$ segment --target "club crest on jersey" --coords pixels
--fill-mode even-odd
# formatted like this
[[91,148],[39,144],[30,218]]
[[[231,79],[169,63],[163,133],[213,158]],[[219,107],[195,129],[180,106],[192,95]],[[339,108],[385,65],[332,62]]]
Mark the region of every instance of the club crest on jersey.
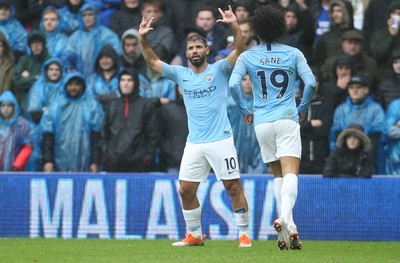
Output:
[[205,82],[209,83],[213,81],[214,79],[213,75],[211,74],[207,74],[204,79],[205,81]]

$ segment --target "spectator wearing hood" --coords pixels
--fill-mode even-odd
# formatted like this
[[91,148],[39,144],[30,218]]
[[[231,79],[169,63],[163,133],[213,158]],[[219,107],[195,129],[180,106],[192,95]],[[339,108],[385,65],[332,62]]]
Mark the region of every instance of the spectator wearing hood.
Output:
[[40,147],[42,138],[42,131],[39,123],[43,114],[50,105],[54,103],[61,92],[63,87],[63,75],[64,73],[63,64],[61,60],[57,58],[51,58],[44,63],[42,67],[40,76],[30,89],[28,99],[26,111],[29,119],[34,123],[35,135],[33,138],[34,144],[34,149],[27,166],[30,171],[42,171],[43,167],[41,160],[41,151]]
[[392,101],[389,105],[386,114],[386,122],[387,144],[387,149],[385,157],[387,161],[386,168],[386,174],[391,175],[400,175],[400,98],[399,98]]
[[[235,146],[237,150],[239,167],[242,174],[265,174],[267,171],[267,164],[264,163],[261,156],[261,150],[258,143],[254,129],[254,124],[248,125],[245,124],[239,109],[233,101],[228,103],[227,110],[228,115],[232,128],[232,132]],[[242,81],[241,86],[241,90],[245,105],[249,110],[253,110],[254,99],[252,91],[252,82],[247,74]]]
[[324,168],[323,177],[332,178],[370,178],[374,172],[374,161],[370,153],[371,147],[371,143],[368,137],[364,134],[362,125],[357,124],[349,125],[347,129],[340,133],[336,141],[336,148],[330,155]]
[[142,0],[122,0],[120,4],[120,10],[114,13],[110,18],[109,27],[116,33],[121,37],[128,29],[138,29],[140,22],[141,24],[142,16],[141,12],[142,4]]
[[21,56],[27,52],[27,33],[25,29],[22,25],[18,20],[14,18],[15,13],[15,9],[10,0],[0,0],[0,30],[5,36],[8,41],[16,59],[18,60]]
[[26,107],[29,91],[34,82],[39,78],[42,66],[50,57],[48,55],[46,45],[46,40],[43,34],[39,31],[34,30],[29,34],[28,38],[28,42],[30,50],[29,54],[27,54],[20,58],[17,64],[13,75],[14,89],[22,111],[26,110]]
[[87,80],[88,88],[88,95],[93,96],[97,96],[105,94],[109,94],[118,93],[118,76],[121,70],[119,63],[119,59],[117,54],[113,47],[109,45],[104,45],[101,49],[97,57],[95,64],[95,71],[89,76]]
[[400,16],[400,1],[396,0],[391,3],[388,8],[387,22],[386,26],[381,29],[376,31],[372,36],[370,47],[371,54],[377,62],[378,66],[378,71],[379,75],[382,79],[390,76],[392,72],[391,65],[392,60],[391,56],[394,49],[400,47],[400,35],[399,31],[400,23],[394,24],[394,16]]
[[65,0],[65,6],[59,9],[59,14],[62,21],[62,32],[70,36],[73,32],[79,28],[79,24],[80,16],[79,12],[80,8],[85,4],[84,0]]
[[349,95],[345,102],[338,106],[334,112],[333,123],[330,132],[330,142],[331,152],[335,147],[335,143],[340,132],[341,132],[347,128],[349,124],[360,124],[364,129],[366,135],[370,138],[372,146],[372,155],[376,164],[376,172],[383,174],[382,167],[383,163],[378,161],[383,151],[382,144],[384,140],[385,124],[385,114],[381,105],[373,100],[369,93],[369,88],[366,79],[360,75],[352,75],[348,85],[348,91]]
[[58,171],[67,172],[98,172],[100,160],[100,133],[104,117],[104,113],[100,104],[93,98],[86,95],[86,85],[84,77],[78,72],[71,72],[66,75],[62,92],[55,103],[51,104],[43,114],[40,125],[43,132],[42,145],[43,170],[46,172]]
[[391,72],[390,76],[385,79],[384,78],[380,84],[379,89],[381,92],[381,103],[383,106],[385,110],[386,110],[391,102],[395,100],[400,98],[400,47],[396,48],[398,49],[394,49],[391,55]]
[[0,34],[0,47],[1,45],[0,52],[0,84],[1,82],[0,91],[0,95],[7,90],[9,90],[13,91],[13,80],[12,82],[13,72],[15,67],[15,63],[14,56],[12,52],[11,48],[5,36],[1,31]]
[[121,53],[120,41],[115,33],[109,29],[101,25],[99,20],[97,7],[94,4],[88,3],[83,5],[80,11],[80,22],[79,29],[74,32],[70,37],[66,48],[62,57],[69,69],[75,69],[81,72],[86,77],[93,73],[96,59],[102,47],[106,45],[111,45],[116,51],[119,56]]
[[121,63],[123,68],[128,69],[133,69],[138,72],[139,80],[141,89],[148,90],[150,89],[150,85],[149,80],[145,77],[146,71],[146,63],[141,55],[141,51],[139,47],[139,35],[137,29],[129,29],[125,31],[121,38],[121,42],[122,56],[120,57]]
[[156,147],[159,136],[156,128],[155,115],[155,101],[140,97],[139,92],[139,81],[137,72],[133,69],[123,69],[119,76],[119,89],[121,96],[115,96],[114,99],[105,105],[105,119],[102,134],[102,146],[103,160],[106,172],[148,172],[152,170]]
[[46,45],[48,53],[51,57],[62,57],[62,53],[63,53],[68,41],[68,36],[60,31],[62,28],[61,19],[57,9],[53,6],[49,6],[43,11],[42,18],[40,24],[40,30],[45,33],[46,41]]
[[60,59],[56,58],[51,58],[43,64],[39,78],[35,81],[30,90],[29,93],[26,111],[33,122],[38,124],[44,112],[49,106],[55,102],[57,97],[61,94],[63,87],[63,80],[64,70],[63,63]]
[[85,3],[93,3],[98,6],[99,12],[99,18],[102,25],[106,27],[109,27],[109,22],[112,15],[117,11],[118,11],[120,6],[121,0],[86,0]]
[[313,65],[318,66],[322,65],[326,59],[336,55],[340,52],[342,36],[346,31],[354,28],[353,21],[353,11],[352,6],[350,2],[346,0],[331,0],[329,9],[330,29],[322,35],[320,40],[315,47],[313,56],[312,61]]
[[33,130],[30,122],[28,121],[20,115],[20,109],[16,99],[10,91],[5,91],[0,97],[0,171],[23,171],[26,164],[32,152],[33,148],[32,138],[33,134]]

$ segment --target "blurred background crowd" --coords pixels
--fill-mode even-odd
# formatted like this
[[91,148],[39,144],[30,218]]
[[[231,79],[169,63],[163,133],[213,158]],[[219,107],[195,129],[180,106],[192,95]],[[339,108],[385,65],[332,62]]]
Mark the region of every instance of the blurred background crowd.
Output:
[[[142,19],[155,18],[148,39],[161,60],[174,65],[191,66],[185,55],[185,39],[192,34],[199,34],[205,37],[210,48],[209,64],[225,58],[234,48],[233,37],[230,29],[216,22],[219,8],[226,10],[230,4],[237,18],[248,50],[259,43],[248,22],[254,10],[261,5],[271,5],[282,10],[285,16],[287,31],[279,42],[296,47],[302,51],[312,69],[317,81],[317,88],[305,120],[300,123],[303,151],[300,174],[321,174],[326,177],[370,177],[374,174],[400,175],[400,0],[107,0],[0,0],[0,171],[127,172],[178,172],[188,130],[181,89],[173,82],[153,72],[144,62],[138,44],[139,37],[137,29]],[[262,163],[260,152],[252,126],[245,126],[232,99],[228,96],[226,101],[242,173],[261,174],[268,172],[268,167]],[[248,107],[252,107],[251,82],[246,78],[242,82],[243,94],[248,100]],[[135,83],[133,91],[124,89],[121,78],[124,74],[132,77]],[[296,93],[300,99],[302,92],[302,84],[299,77]]]

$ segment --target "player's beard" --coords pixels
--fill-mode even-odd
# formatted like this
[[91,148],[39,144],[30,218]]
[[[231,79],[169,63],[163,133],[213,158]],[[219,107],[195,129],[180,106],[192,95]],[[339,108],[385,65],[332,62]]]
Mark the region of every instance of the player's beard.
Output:
[[206,58],[206,56],[204,55],[199,55],[199,58],[197,60],[193,60],[193,57],[190,57],[189,60],[193,66],[197,67],[203,64]]

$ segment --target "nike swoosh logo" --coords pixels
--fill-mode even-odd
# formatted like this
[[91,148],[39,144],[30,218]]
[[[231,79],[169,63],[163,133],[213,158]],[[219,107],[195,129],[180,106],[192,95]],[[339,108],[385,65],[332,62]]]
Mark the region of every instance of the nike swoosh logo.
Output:
[[183,82],[188,82],[190,80],[186,79],[183,79]]
[[228,171],[228,174],[231,174],[235,172],[236,171]]

